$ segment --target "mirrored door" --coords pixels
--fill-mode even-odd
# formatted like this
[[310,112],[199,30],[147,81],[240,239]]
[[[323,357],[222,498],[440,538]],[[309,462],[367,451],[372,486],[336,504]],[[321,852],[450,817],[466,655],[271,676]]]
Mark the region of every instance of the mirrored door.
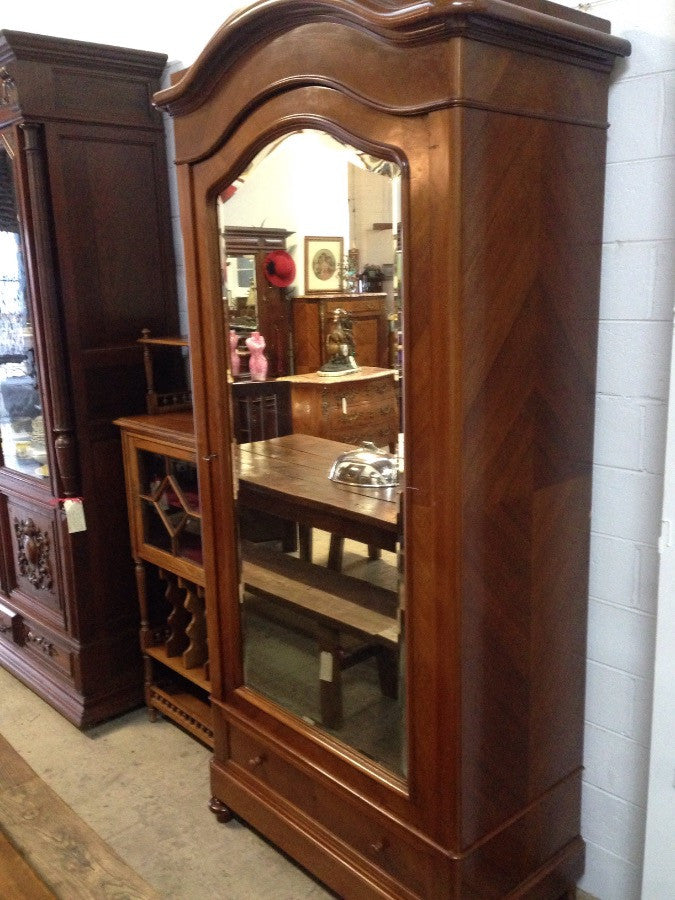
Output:
[[[230,332],[230,375],[233,406],[240,420],[245,396],[252,423],[235,452],[236,515],[240,558],[244,680],[247,687],[401,777],[406,775],[406,680],[401,497],[404,479],[400,352],[403,300],[399,260],[401,248],[401,169],[394,161],[374,156],[321,131],[303,129],[267,146],[217,201],[222,270],[227,271],[226,307]],[[253,365],[255,355],[267,353],[266,334],[241,330],[242,314],[250,316],[251,287],[258,308],[263,294],[261,279],[287,291],[288,327],[294,348],[316,349],[316,364],[277,378]],[[228,246],[228,229],[254,228],[259,222],[287,233],[285,246],[265,255],[249,279],[246,257],[233,254]],[[242,371],[232,350],[244,343],[252,357],[247,371]],[[378,335],[378,356],[371,359],[370,333]]]
[[33,329],[26,276],[25,255],[19,223],[18,204],[13,162],[14,154],[6,135],[0,137],[0,429],[4,466],[41,479],[49,478],[44,422],[34,351]]

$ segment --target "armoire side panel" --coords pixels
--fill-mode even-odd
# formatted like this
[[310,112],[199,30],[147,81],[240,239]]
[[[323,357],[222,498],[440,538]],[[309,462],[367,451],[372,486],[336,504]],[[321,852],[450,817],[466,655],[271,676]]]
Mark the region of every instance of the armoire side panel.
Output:
[[581,766],[587,585],[598,280],[605,130],[466,111],[464,170],[471,188],[466,201],[492,213],[485,220],[466,218],[463,355],[467,365],[463,393],[463,589],[466,600],[462,627],[463,705],[481,710],[464,722],[463,846],[471,844],[540,798],[559,781],[575,775]]

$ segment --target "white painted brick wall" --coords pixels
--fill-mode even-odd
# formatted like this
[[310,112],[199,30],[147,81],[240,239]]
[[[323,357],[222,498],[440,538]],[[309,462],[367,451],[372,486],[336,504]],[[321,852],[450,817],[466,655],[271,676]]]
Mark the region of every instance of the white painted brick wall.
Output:
[[[590,4],[590,11],[614,21],[613,33],[628,37],[633,45],[632,57],[618,68],[619,74],[610,92],[608,156],[600,317],[593,495],[582,832],[587,842],[586,872],[580,887],[603,900],[636,900],[640,897],[648,773],[659,542],[674,292],[675,218],[675,45],[662,26],[668,0],[657,0],[641,8],[626,0]],[[643,900],[669,900],[658,896]]]

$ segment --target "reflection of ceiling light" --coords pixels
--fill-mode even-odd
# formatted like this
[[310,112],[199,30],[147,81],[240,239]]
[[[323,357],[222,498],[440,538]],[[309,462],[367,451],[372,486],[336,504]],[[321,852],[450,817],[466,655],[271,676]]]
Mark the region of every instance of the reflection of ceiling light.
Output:
[[367,172],[367,167],[364,161],[361,157],[353,148],[349,147],[345,147],[346,154],[349,162],[355,166]]
[[400,176],[400,170],[397,164],[363,152],[325,132],[314,129],[301,129],[285,135],[266,146],[232,184],[221,193],[220,198],[223,202],[236,191],[236,187],[242,185],[249,177],[251,172],[283,143],[302,140],[303,152],[307,152],[308,140],[314,142],[317,157],[328,151],[337,156],[344,161],[350,163],[359,169],[392,178]]

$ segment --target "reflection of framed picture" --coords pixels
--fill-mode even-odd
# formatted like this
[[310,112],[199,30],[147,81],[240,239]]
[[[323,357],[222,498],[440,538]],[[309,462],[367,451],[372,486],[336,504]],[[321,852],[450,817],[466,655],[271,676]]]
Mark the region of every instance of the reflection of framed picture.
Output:
[[338,292],[342,290],[342,271],[343,237],[326,237],[306,236],[304,244],[305,256],[305,293],[309,294]]

